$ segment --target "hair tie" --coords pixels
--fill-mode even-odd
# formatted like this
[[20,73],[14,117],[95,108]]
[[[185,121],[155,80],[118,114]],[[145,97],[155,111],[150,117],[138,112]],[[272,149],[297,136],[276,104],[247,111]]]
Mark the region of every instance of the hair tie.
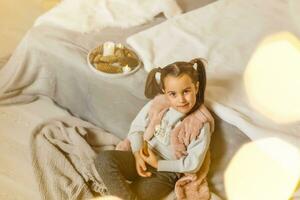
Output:
[[193,67],[197,72],[197,67],[198,67],[197,63],[195,63],[194,62]]
[[157,83],[160,84],[161,80],[161,72],[157,71],[155,74],[155,78]]

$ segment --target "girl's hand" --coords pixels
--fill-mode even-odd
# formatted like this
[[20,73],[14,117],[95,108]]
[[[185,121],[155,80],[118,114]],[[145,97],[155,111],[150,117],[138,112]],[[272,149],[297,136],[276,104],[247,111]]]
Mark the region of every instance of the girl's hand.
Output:
[[148,147],[149,156],[147,156],[144,154],[143,153],[142,149],[140,149],[139,153],[141,157],[143,160],[144,161],[154,168],[156,168],[157,170],[158,162],[157,158],[154,152],[149,148]]
[[151,172],[147,172],[146,170],[147,170],[145,161],[142,158],[139,154],[139,151],[138,151],[134,153],[136,168],[138,174],[142,177],[149,177],[151,176]]

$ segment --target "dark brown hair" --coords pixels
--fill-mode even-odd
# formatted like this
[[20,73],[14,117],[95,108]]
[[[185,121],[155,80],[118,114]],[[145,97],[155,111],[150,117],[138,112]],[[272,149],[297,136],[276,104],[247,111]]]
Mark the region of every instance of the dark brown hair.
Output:
[[[206,85],[206,81],[205,62],[203,59],[197,58],[198,59],[194,59],[189,62],[185,62],[179,61],[180,62],[175,62],[166,66],[163,68],[155,68],[150,71],[147,78],[145,88],[145,95],[146,97],[151,99],[155,97],[155,96],[159,94],[163,94],[164,84],[164,78],[169,75],[176,77],[178,77],[184,74],[188,75],[191,79],[195,86],[198,81],[199,83],[199,87],[198,92],[196,98],[196,103],[195,105],[189,113],[191,113],[200,107],[204,102],[204,97]],[[157,82],[155,76],[158,71],[160,74],[160,82]],[[197,70],[194,69],[193,66],[196,62],[197,64]]]

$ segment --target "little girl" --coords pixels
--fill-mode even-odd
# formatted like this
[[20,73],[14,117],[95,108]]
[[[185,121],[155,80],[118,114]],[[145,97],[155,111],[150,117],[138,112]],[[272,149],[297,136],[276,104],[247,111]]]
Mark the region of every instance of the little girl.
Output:
[[[100,153],[96,160],[97,170],[108,190],[110,194],[126,200],[136,199],[155,200],[160,199],[169,194],[174,188],[177,181],[183,173],[196,173],[201,167],[204,162],[209,146],[211,134],[213,127],[213,120],[209,112],[204,105],[204,96],[206,84],[206,76],[204,62],[200,59],[195,59],[189,62],[176,62],[161,68],[155,68],[149,74],[146,82],[145,91],[145,97],[152,99],[141,110],[132,123],[128,134],[127,141],[130,146],[130,151],[105,151]],[[149,146],[148,151],[149,155],[144,155],[143,146],[145,140]]]

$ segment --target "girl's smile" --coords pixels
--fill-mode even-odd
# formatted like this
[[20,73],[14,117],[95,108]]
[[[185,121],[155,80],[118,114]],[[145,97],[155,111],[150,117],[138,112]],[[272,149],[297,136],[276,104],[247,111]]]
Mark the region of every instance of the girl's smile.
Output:
[[179,105],[176,107],[183,108],[184,108],[188,106],[190,104],[187,103],[183,105]]

